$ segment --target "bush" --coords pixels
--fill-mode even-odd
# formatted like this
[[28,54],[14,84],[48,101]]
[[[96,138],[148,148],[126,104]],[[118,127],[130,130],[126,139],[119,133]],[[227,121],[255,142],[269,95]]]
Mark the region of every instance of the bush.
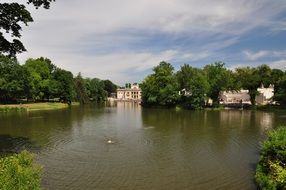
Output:
[[286,127],[282,127],[270,133],[267,140],[263,143],[259,162],[257,166],[255,178],[256,178],[256,181],[261,189],[270,190],[279,190],[286,189]]
[[34,155],[26,151],[21,152],[21,153],[6,157],[0,159],[0,189],[7,190],[13,190],[17,189],[22,190],[36,190],[40,189],[40,177],[41,167],[38,165],[34,165],[33,162]]

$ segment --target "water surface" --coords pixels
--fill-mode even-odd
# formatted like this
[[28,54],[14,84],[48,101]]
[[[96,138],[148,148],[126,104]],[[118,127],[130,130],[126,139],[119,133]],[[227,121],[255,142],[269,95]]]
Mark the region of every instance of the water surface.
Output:
[[29,149],[37,154],[37,161],[44,166],[42,186],[46,189],[61,189],[65,190],[80,189],[120,189],[124,190],[135,189],[152,189],[157,190],[180,189],[256,189],[253,178],[257,161],[259,156],[260,143],[265,137],[266,132],[279,125],[286,123],[286,111],[272,112],[231,110],[215,111],[188,111],[182,110],[178,111],[166,109],[143,109],[139,105],[130,103],[118,103],[117,105],[104,107],[88,106],[62,110],[36,112],[8,113],[0,113],[0,153],[4,154],[25,149]]

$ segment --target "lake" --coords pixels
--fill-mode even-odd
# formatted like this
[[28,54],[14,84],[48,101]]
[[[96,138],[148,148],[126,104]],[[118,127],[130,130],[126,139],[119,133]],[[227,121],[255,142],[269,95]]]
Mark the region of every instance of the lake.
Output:
[[16,152],[27,149],[37,154],[36,161],[44,166],[42,185],[44,189],[61,189],[65,190],[80,189],[112,189],[127,190],[132,189],[163,190],[170,189],[174,190],[191,189],[235,189],[239,190],[256,189],[254,178],[255,169],[259,156],[260,142],[264,140],[267,132],[275,127],[286,123],[286,111],[280,111],[270,112],[243,110],[199,111],[143,108],[139,105],[132,103],[120,103],[104,107],[92,106],[79,106],[68,109],[48,111],[8,113],[0,113],[0,150],[1,154]]

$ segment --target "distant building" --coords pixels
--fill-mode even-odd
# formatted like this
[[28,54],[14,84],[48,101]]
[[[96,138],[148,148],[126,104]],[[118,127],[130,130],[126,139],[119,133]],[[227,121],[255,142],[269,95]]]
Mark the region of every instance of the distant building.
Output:
[[260,105],[264,105],[272,103],[274,94],[274,85],[269,85],[269,87],[268,88],[264,88],[263,83],[260,88],[257,89],[258,93],[259,93],[256,97],[256,103]]
[[[249,92],[248,90],[242,90],[244,89],[237,91],[223,91],[221,92],[219,97],[220,101],[220,104],[226,105],[245,104],[251,104]],[[264,88],[264,87],[262,84],[261,87],[257,89],[258,93],[255,100],[256,100],[256,104],[263,105],[265,105],[271,103],[274,95],[274,85],[270,85],[268,88]]]
[[220,104],[228,105],[231,104],[251,104],[249,92],[248,90],[240,90],[238,91],[222,91],[220,94]]
[[133,83],[135,84],[132,84],[130,88],[118,88],[117,91],[117,100],[120,101],[141,101],[141,90],[138,83]]

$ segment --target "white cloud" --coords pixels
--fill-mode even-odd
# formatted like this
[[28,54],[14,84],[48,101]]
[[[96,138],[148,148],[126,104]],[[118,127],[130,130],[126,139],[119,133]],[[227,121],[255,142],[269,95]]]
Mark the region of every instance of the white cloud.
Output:
[[284,59],[282,60],[274,61],[269,64],[270,67],[273,68],[280,69],[284,71],[286,71],[286,59]]
[[[223,0],[219,1],[207,0],[124,0],[120,1],[116,0],[87,0],[83,1],[69,0],[58,0],[52,5],[50,10],[35,10],[31,8],[35,22],[24,28],[23,41],[29,52],[19,56],[21,62],[29,57],[45,56],[50,58],[59,66],[74,72],[82,71],[83,75],[111,79],[118,83],[124,82],[127,78],[136,79],[130,74],[130,70],[138,73],[152,67],[162,60],[169,61],[180,56],[194,61],[201,60],[213,55],[219,50],[235,44],[239,41],[241,35],[258,27],[274,26],[277,22],[274,18],[286,9],[285,0],[245,0],[235,1]],[[180,43],[175,47],[162,47],[155,40],[152,45],[141,47],[140,45],[147,40],[146,33],[159,36],[167,34],[175,38],[182,35],[201,40],[203,42],[188,49],[180,50]],[[245,52],[245,56],[252,60],[256,60],[266,55],[268,52]],[[153,46],[159,46],[157,50],[153,52]],[[208,42],[204,39],[213,39]]]
[[262,50],[264,51],[253,52],[245,50],[244,52],[243,50],[243,53],[245,56],[247,60],[249,60],[254,61],[258,59],[266,56],[269,55],[270,52],[268,51]]
[[[159,62],[164,61],[170,61],[178,53],[174,50],[168,50],[161,52],[157,53],[145,52],[140,53],[132,52],[116,53],[112,53],[101,55],[93,55],[89,56],[74,54],[54,52],[47,56],[52,59],[56,65],[62,68],[72,71],[75,75],[79,72],[81,72],[83,76],[94,78],[93,77],[104,79],[109,79],[121,85],[127,82],[135,82],[131,80],[136,78],[136,82],[140,82],[144,76],[138,77],[141,73],[156,66]],[[43,54],[40,53],[34,57],[39,57]],[[26,53],[26,57],[30,57],[30,55]]]
[[286,58],[286,50],[275,51],[271,50],[261,50],[256,52],[248,51],[250,50],[246,50],[242,52],[246,59],[251,61],[255,61],[265,57],[272,58]]
[[190,61],[197,61],[208,57],[212,54],[211,53],[207,51],[204,51],[200,52],[196,52],[186,53],[182,55],[182,58],[187,60]]

